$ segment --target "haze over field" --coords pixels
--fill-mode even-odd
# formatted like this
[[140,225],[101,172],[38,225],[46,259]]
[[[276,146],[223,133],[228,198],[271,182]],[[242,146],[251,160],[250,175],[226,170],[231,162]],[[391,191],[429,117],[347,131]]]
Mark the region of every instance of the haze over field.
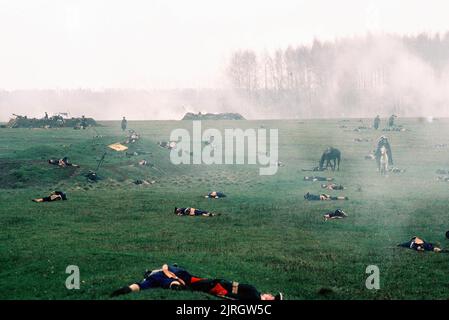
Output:
[[331,1],[236,1],[217,2],[204,0],[182,1],[64,1],[46,0],[37,2],[25,0],[11,2],[0,0],[0,27],[2,39],[0,60],[0,121],[8,120],[12,113],[40,117],[45,113],[68,112],[75,117],[84,114],[100,119],[117,119],[124,115],[131,119],[180,119],[185,112],[240,112],[249,119],[264,118],[359,117],[397,113],[402,116],[449,116],[449,21],[446,16],[449,6],[445,1],[384,1],[355,0]]

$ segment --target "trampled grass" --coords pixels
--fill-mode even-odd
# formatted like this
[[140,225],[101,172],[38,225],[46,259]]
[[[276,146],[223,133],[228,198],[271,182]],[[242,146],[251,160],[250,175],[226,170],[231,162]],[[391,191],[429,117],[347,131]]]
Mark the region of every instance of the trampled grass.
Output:
[[[163,263],[177,263],[198,276],[224,278],[254,285],[262,291],[284,292],[287,299],[445,299],[449,298],[448,254],[421,253],[397,248],[397,244],[417,235],[446,248],[449,244],[444,235],[449,228],[448,184],[436,181],[436,169],[449,169],[449,148],[434,148],[435,144],[446,144],[449,122],[445,120],[428,123],[410,119],[401,121],[409,132],[352,131],[361,124],[355,120],[343,123],[336,120],[284,121],[243,121],[203,122],[203,128],[273,128],[279,130],[279,159],[284,165],[275,176],[260,176],[256,165],[171,165],[168,150],[156,146],[158,140],[167,140],[173,128],[191,128],[191,121],[162,121],[130,122],[128,126],[140,133],[143,138],[129,149],[147,154],[129,157],[106,149],[107,144],[125,140],[118,122],[104,122],[102,127],[80,131],[69,129],[0,129],[0,269],[0,299],[108,299],[110,291],[140,279],[145,269],[159,268]],[[375,162],[363,158],[374,148],[376,139],[386,133],[392,144],[395,166],[406,169],[405,173],[381,177],[376,171]],[[303,181],[304,175],[331,175],[348,189],[328,193],[348,196],[350,200],[338,202],[306,202],[303,197],[306,192],[321,193],[320,183]],[[340,172],[302,173],[301,169],[316,166],[321,153],[329,145],[339,148],[343,155]],[[205,294],[164,290],[148,290],[121,299],[214,299]],[[223,214],[212,218],[177,217],[172,213],[175,206],[191,206]],[[66,269],[68,265],[79,265],[82,281],[80,290],[65,289]],[[32,198],[43,196],[56,189],[67,191],[69,201],[39,204],[31,202]],[[365,286],[367,265],[377,265],[380,270],[380,290],[368,290]],[[82,166],[78,169],[63,169],[46,164],[47,158],[68,156],[71,161]],[[105,151],[107,156],[98,173],[103,179],[97,183],[88,183],[83,174],[94,168]],[[350,215],[347,219],[323,222],[323,213],[340,208]],[[224,191],[229,197],[219,200],[204,199],[203,195],[212,190]],[[154,185],[138,186],[131,182],[136,179],[156,180]],[[140,159],[148,159],[153,166],[137,166]],[[371,142],[353,142],[356,137],[371,139]],[[326,294],[319,293],[321,288],[327,288]]]

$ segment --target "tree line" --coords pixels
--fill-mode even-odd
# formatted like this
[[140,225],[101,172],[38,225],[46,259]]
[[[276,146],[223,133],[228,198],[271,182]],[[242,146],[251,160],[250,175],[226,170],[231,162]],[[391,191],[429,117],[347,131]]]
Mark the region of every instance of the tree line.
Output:
[[287,110],[295,116],[325,117],[332,113],[339,116],[352,114],[361,115],[367,111],[409,114],[419,113],[430,108],[436,109],[446,101],[447,84],[449,79],[449,32],[443,35],[422,34],[411,36],[385,35],[367,35],[363,37],[344,38],[330,42],[322,42],[315,39],[311,45],[291,46],[271,52],[257,52],[253,50],[240,50],[232,53],[227,70],[229,82],[234,92],[261,111],[269,112],[277,108],[284,114]]

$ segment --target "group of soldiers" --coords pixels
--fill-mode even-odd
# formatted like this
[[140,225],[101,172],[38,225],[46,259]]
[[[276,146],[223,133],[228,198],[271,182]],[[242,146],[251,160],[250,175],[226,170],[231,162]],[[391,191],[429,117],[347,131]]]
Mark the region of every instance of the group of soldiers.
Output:
[[[393,114],[393,115],[390,116],[388,120],[388,127],[392,128],[393,127],[395,126],[395,118],[397,118],[397,116]],[[377,130],[379,129],[381,120],[379,115],[377,115],[374,120],[374,122],[373,126],[375,130]]]

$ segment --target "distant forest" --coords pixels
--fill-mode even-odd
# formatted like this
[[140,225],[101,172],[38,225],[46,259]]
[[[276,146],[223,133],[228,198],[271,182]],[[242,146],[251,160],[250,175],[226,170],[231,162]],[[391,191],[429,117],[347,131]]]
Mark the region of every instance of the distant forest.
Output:
[[224,80],[220,88],[184,88],[169,90],[150,89],[146,90],[118,89],[93,90],[88,88],[51,90],[0,90],[0,121],[7,121],[14,114],[42,117],[46,111],[51,115],[63,112],[75,116],[85,115],[96,119],[113,120],[126,116],[130,119],[180,119],[188,112],[219,113],[223,112],[240,113],[247,119],[374,117],[377,113],[383,117],[395,114],[402,116],[449,116],[449,33],[442,35],[432,35],[422,34],[414,36],[380,35],[367,35],[363,37],[342,38],[331,42],[314,41],[311,45],[292,46],[272,51],[258,52],[251,50],[240,50],[232,53],[225,67],[225,75],[216,75]]
[[449,115],[449,33],[433,35],[422,34],[414,36],[376,35],[341,39],[331,42],[322,42],[315,40],[311,46],[293,46],[271,52],[257,52],[250,50],[241,50],[233,53],[227,69],[227,73],[232,87],[237,94],[251,104],[257,107],[259,111],[269,113],[275,110],[284,115],[308,117],[362,116],[376,113],[409,115],[413,116],[434,114]]

